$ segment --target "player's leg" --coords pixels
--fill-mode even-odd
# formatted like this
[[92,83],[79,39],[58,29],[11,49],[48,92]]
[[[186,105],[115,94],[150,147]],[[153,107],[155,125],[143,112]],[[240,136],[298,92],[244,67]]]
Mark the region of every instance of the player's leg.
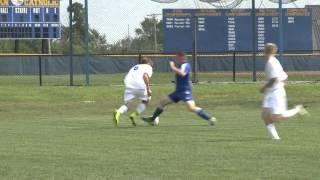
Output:
[[146,118],[142,118],[142,120],[149,123],[153,122],[156,118],[162,114],[166,106],[173,103],[174,102],[176,103],[180,100],[175,99],[172,94],[168,96],[161,100],[159,106],[154,110],[156,111],[154,111],[152,116]]
[[275,124],[272,120],[271,115],[272,117],[271,110],[268,108],[262,108],[262,114],[261,112],[262,119],[263,119],[266,126],[266,128],[272,139],[277,140],[281,139],[280,138],[276,129]]
[[140,91],[137,95],[137,96],[141,101],[141,102],[137,107],[135,111],[136,112],[131,113],[130,115],[130,119],[133,125],[136,126],[137,119],[137,115],[138,116],[143,112],[144,112],[148,104],[151,99],[151,97],[149,97],[146,91]]
[[113,121],[115,125],[116,126],[117,126],[120,120],[120,116],[125,113],[132,107],[134,98],[135,98],[135,95],[132,90],[128,89],[126,89],[124,95],[124,102],[125,102],[119,109],[115,109],[113,115]]
[[274,99],[274,95],[273,93],[269,93],[265,95],[262,105],[262,111],[261,116],[265,124],[267,131],[271,137],[272,139],[276,140],[280,139],[280,138],[276,129],[276,127],[274,121],[272,120],[272,116],[274,113],[275,115],[277,110],[274,108],[276,107]]
[[211,116],[205,111],[201,108],[196,106],[195,102],[192,100],[188,100],[190,101],[186,101],[186,105],[189,112],[192,112],[197,114],[198,116],[207,121],[211,124],[209,125],[215,125],[216,121],[216,118],[215,118]]
[[273,111],[271,117],[271,118],[273,122],[277,122],[285,120],[289,118],[293,117],[298,114],[303,115],[308,114],[308,113],[302,105],[299,105],[295,106],[295,108],[288,110],[287,107],[287,99],[285,95],[285,91],[283,89],[282,91],[276,92],[273,97],[272,100]]

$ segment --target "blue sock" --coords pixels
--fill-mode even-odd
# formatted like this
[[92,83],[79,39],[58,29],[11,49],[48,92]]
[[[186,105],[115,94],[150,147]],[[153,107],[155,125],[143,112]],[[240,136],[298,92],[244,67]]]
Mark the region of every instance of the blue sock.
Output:
[[205,120],[207,120],[207,121],[211,119],[211,116],[206,113],[203,109],[200,109],[196,112],[198,116],[199,116]]
[[154,112],[152,118],[153,120],[157,118],[155,117],[157,117],[164,111],[163,108],[159,108],[159,106]]

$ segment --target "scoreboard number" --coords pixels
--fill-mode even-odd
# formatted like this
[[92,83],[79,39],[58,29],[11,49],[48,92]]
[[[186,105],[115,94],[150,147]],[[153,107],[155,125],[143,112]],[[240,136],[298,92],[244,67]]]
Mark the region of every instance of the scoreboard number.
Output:
[[60,0],[0,0],[0,39],[57,39],[61,38],[60,6]]

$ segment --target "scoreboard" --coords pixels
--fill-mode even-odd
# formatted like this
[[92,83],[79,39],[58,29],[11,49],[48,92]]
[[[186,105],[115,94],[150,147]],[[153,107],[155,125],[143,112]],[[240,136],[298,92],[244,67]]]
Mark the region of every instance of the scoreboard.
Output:
[[[163,9],[164,52],[169,53],[173,53],[179,51],[192,52],[193,31],[197,30],[197,44],[199,52],[217,52],[240,51],[252,51],[253,38],[251,9]],[[297,8],[295,9],[283,9],[284,50],[313,50],[312,29],[312,8]],[[265,43],[271,42],[279,44],[279,26],[278,9],[256,9],[256,25],[255,29],[257,36],[256,48],[260,51],[264,49]]]
[[60,0],[0,0],[0,39],[59,39],[61,36],[60,11]]

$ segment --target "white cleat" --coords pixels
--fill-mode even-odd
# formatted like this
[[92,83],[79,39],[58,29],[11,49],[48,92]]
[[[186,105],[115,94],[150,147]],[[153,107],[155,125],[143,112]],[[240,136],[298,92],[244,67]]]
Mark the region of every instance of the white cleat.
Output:
[[275,137],[277,138],[272,138],[272,140],[281,140],[281,138],[279,137]]
[[303,105],[298,105],[294,108],[296,108],[300,111],[297,113],[301,116],[309,115],[309,112],[305,109]]
[[215,117],[212,117],[209,121],[209,125],[213,126],[216,125],[217,121]]

